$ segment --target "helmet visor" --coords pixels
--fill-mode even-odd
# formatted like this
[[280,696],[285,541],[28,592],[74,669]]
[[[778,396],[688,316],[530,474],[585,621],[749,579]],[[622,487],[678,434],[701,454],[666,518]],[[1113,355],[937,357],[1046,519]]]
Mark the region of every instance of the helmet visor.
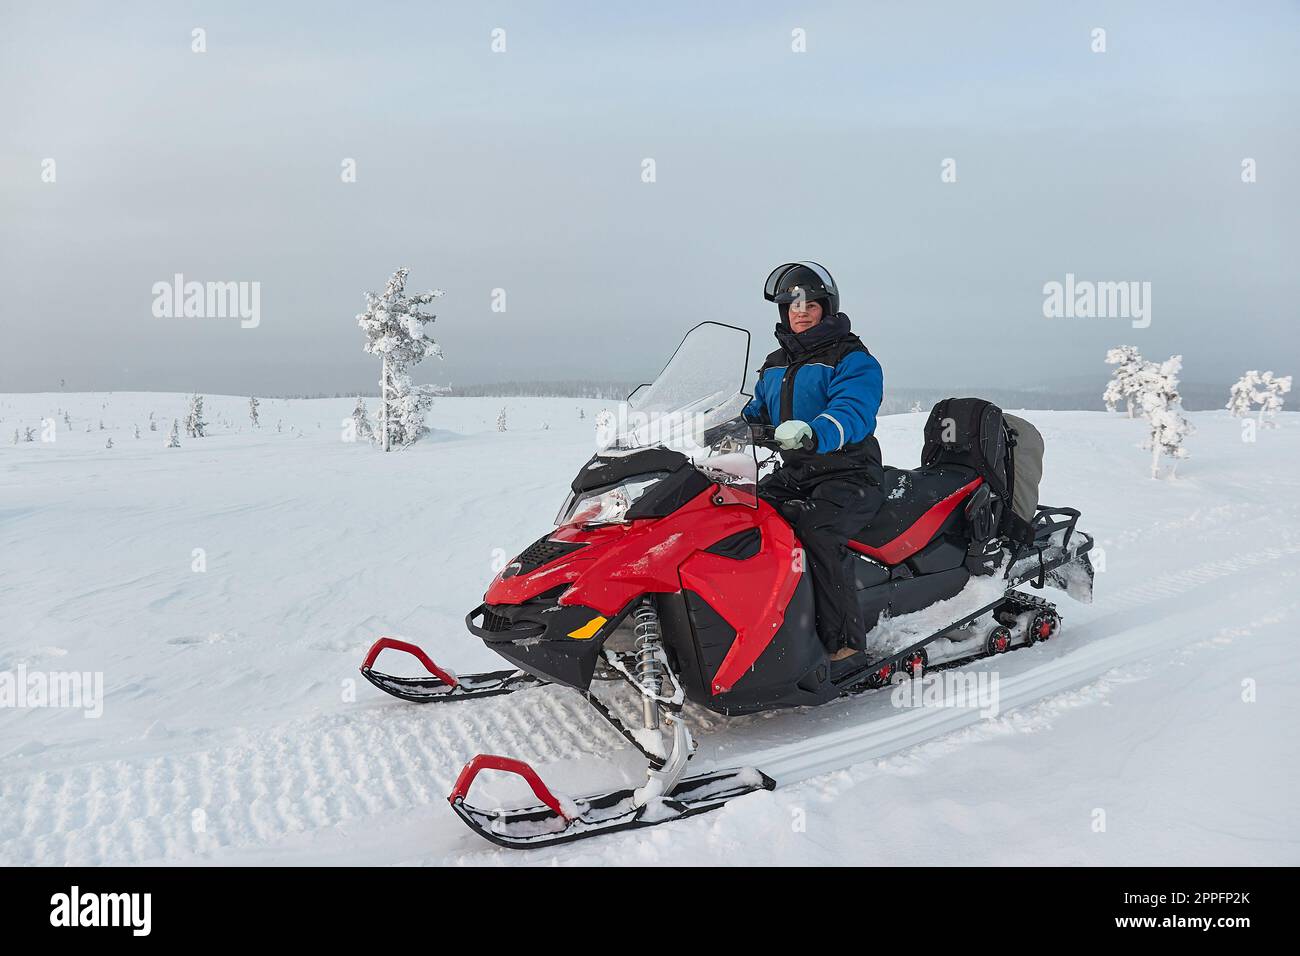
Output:
[[812,272],[816,277],[820,285],[802,289],[802,298],[813,299],[835,294],[836,288],[834,281],[827,270],[819,264],[811,261],[803,261],[794,263],[786,263],[776,268],[769,276],[765,284],[764,295],[769,302],[788,303],[799,297],[794,291],[782,291],[783,281],[792,270],[802,267]]

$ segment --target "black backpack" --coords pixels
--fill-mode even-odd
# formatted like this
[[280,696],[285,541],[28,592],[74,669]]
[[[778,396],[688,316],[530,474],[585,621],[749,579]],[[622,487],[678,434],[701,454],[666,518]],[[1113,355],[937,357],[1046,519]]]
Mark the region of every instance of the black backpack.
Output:
[[1015,483],[1013,451],[1016,433],[1009,427],[1000,408],[991,402],[974,398],[949,398],[936,403],[925,426],[921,465],[925,467],[946,463],[969,467],[982,477],[994,503],[994,522],[997,533],[1022,546],[1032,543],[1034,534],[1031,524],[1015,513],[1012,506]]

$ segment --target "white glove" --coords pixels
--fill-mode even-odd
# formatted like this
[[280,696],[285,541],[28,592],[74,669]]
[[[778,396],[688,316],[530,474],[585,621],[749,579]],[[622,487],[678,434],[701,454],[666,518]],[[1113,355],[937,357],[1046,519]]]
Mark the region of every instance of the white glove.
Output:
[[812,446],[814,435],[812,428],[805,422],[797,420],[790,420],[781,424],[776,428],[774,437],[782,449],[787,450],[801,449]]

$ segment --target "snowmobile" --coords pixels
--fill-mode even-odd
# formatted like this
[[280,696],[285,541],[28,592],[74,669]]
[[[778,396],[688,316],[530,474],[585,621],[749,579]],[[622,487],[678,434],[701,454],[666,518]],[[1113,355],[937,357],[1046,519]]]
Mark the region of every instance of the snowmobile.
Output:
[[[552,530],[527,547],[494,577],[482,601],[465,616],[468,629],[511,666],[497,671],[459,676],[439,666],[419,646],[385,636],[372,645],[360,671],[375,687],[410,702],[446,702],[498,695],[550,684],[575,689],[648,760],[645,784],[576,799],[555,795],[526,762],[482,753],[465,765],[448,798],[453,811],[478,834],[504,847],[536,847],[688,817],[777,783],[756,767],[736,767],[686,774],[695,745],[683,710],[687,704],[730,716],[817,705],[946,667],[1050,639],[1061,626],[1055,605],[1019,587],[1053,585],[1084,601],[1092,598],[1091,536],[1077,529],[1078,510],[1031,504],[1015,522],[1009,487],[980,427],[1004,428],[1000,409],[974,400],[947,400],[932,412],[922,468],[885,470],[885,506],[847,548],[868,633],[868,651],[834,662],[815,633],[812,588],[790,520],[758,496],[758,479],[776,455],[770,428],[743,421],[750,335],[742,329],[710,321],[691,329],[655,382],[633,392],[601,448],[579,470]],[[520,809],[482,809],[469,801],[470,788],[479,772],[491,769],[519,774],[540,803]],[[398,677],[374,669],[383,650],[409,652],[429,672],[427,677]],[[952,402],[975,402],[974,438],[934,434],[941,424],[953,431]],[[618,711],[605,689],[615,684],[640,705]]]

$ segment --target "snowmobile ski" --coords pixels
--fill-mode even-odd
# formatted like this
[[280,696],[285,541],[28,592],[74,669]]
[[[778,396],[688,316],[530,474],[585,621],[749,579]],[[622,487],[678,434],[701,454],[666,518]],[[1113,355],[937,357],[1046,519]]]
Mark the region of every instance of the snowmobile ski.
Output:
[[[647,827],[678,820],[715,809],[737,797],[757,791],[775,789],[776,781],[754,768],[741,768],[706,772],[681,779],[668,793],[642,801],[640,788],[620,789],[576,799],[555,795],[528,764],[508,757],[480,754],[465,766],[448,798],[453,811],[476,833],[499,846],[515,849],[532,848],[568,842],[600,834]],[[479,772],[488,769],[512,772],[526,779],[541,805],[513,810],[482,810],[467,801],[469,789]]]
[[[481,698],[505,694],[532,687],[546,686],[547,682],[518,669],[462,675],[457,675],[436,665],[421,648],[414,644],[383,636],[372,645],[360,669],[363,676],[377,688],[403,700],[418,703]],[[373,670],[373,665],[379,654],[386,649],[398,650],[413,655],[428,671],[431,677],[398,677]]]

